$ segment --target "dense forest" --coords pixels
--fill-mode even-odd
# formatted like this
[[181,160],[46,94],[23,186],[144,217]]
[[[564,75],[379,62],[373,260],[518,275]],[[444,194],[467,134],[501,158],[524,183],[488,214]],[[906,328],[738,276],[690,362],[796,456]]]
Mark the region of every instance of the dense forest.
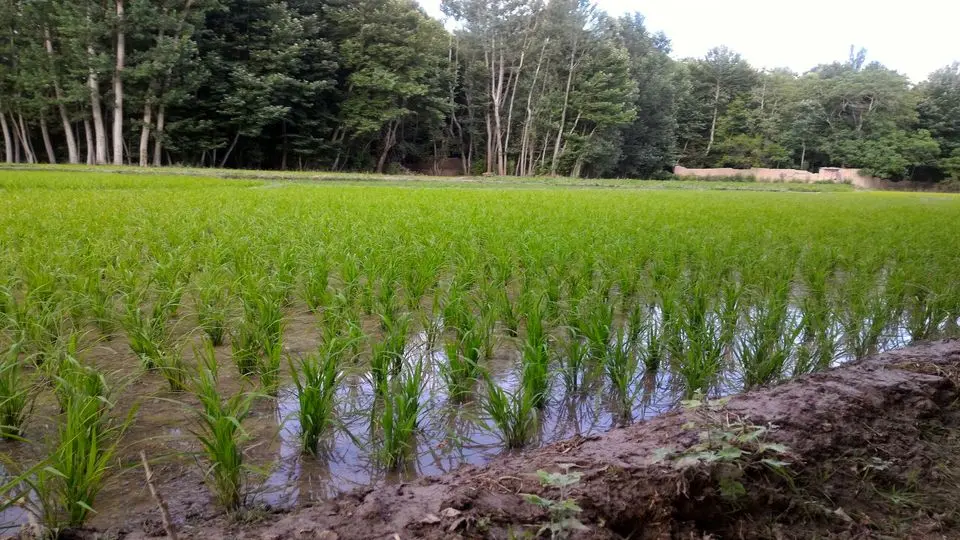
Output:
[[613,18],[585,0],[444,0],[447,25],[427,16],[413,0],[3,0],[0,10],[0,118],[7,162],[52,162],[380,171],[425,170],[443,158],[461,158],[463,174],[657,177],[676,165],[815,169],[821,165],[859,167],[884,178],[937,180],[960,177],[960,64],[944,67],[919,84],[852,49],[848,60],[816,66],[805,73],[754,69],[735,52],[719,46],[697,59],[672,60],[668,36],[648,31],[640,14]]

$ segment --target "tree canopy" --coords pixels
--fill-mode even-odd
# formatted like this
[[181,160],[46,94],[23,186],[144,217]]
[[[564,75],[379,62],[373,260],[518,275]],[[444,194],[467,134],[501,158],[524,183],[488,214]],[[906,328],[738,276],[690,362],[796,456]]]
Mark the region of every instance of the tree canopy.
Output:
[[656,177],[680,164],[693,167],[778,168],[858,167],[883,178],[933,180],[960,177],[960,64],[943,67],[918,85],[853,48],[846,61],[820,65],[800,74],[784,69],[758,70],[726,46],[715,47],[699,58],[674,60],[668,36],[649,31],[641,14],[613,17],[586,0],[443,0],[446,25],[428,16],[414,0],[9,0],[0,5],[0,121],[6,162],[52,162],[388,171],[405,167],[423,170],[446,158],[461,158],[463,174]]

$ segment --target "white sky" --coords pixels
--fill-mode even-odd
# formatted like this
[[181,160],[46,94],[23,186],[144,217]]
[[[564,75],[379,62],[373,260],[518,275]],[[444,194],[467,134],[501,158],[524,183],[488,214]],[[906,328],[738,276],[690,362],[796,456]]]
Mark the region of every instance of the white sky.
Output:
[[[929,73],[954,61],[960,61],[960,0],[769,0],[596,0],[600,7],[611,14],[639,11],[645,16],[648,30],[665,32],[671,41],[675,57],[701,57],[712,47],[725,44],[758,68],[786,67],[801,73],[818,64],[847,59],[850,45],[867,48],[869,61],[878,61],[909,76],[913,82],[923,81]],[[429,13],[440,18],[440,0],[418,0]]]

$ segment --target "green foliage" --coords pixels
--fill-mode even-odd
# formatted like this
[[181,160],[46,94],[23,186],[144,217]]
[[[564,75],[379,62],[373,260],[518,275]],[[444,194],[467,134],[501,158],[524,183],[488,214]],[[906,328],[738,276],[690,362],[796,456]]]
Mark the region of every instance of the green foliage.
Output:
[[382,434],[382,445],[379,451],[380,460],[391,470],[402,470],[414,454],[415,444],[414,438],[419,426],[421,410],[421,401],[425,388],[423,361],[418,361],[404,366],[391,382],[391,389],[383,397],[383,407],[380,423]]
[[57,382],[58,393],[61,397],[62,412],[55,436],[48,444],[46,455],[33,467],[28,468],[21,464],[11,464],[21,475],[7,487],[17,492],[8,498],[21,500],[25,509],[34,516],[39,524],[54,533],[66,527],[81,527],[95,510],[97,497],[116,465],[116,455],[122,436],[132,422],[136,409],[132,409],[124,422],[118,422],[110,417],[110,411],[114,408],[109,389],[102,374],[71,359],[63,364]]
[[25,374],[19,355],[19,347],[15,345],[0,354],[0,438],[16,440],[23,435],[23,428],[30,413],[36,396],[34,384],[29,375]]
[[521,448],[532,442],[537,434],[539,423],[534,392],[526,384],[522,384],[516,391],[511,392],[499,386],[488,376],[487,381],[487,394],[482,403],[483,409],[506,448]]
[[236,511],[242,506],[247,488],[247,475],[249,471],[244,462],[243,444],[249,438],[242,425],[250,413],[254,395],[240,392],[225,398],[220,394],[217,362],[212,344],[206,342],[201,350],[195,351],[199,361],[196,373],[190,382],[190,389],[201,405],[193,410],[196,420],[191,432],[200,444],[205,481],[220,506],[229,511]]
[[555,539],[568,537],[576,531],[585,531],[589,529],[577,519],[582,509],[569,495],[570,488],[577,485],[581,479],[581,473],[569,473],[570,465],[561,464],[565,469],[565,473],[552,473],[542,470],[537,471],[541,486],[559,489],[560,500],[549,499],[535,494],[522,494],[526,501],[546,510],[550,516],[550,523],[544,526],[537,532],[538,537],[549,531],[550,537]]
[[327,435],[337,422],[336,413],[336,393],[342,379],[341,363],[350,343],[342,338],[334,336],[326,340],[321,346],[319,351],[303,358],[295,365],[290,361],[290,367],[296,389],[299,408],[298,416],[303,452],[316,455],[323,437]]

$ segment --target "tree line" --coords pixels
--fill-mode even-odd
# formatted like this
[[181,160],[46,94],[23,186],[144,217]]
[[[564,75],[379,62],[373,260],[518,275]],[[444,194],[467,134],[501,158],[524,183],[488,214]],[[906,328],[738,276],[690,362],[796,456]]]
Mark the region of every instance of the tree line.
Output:
[[960,65],[954,63],[914,86],[906,76],[866,59],[865,50],[853,51],[845,61],[817,66],[802,75],[784,69],[758,70],[725,46],[712,49],[701,58],[673,60],[667,35],[648,31],[640,14],[613,17],[586,0],[445,0],[441,6],[449,24],[430,18],[413,0],[5,0],[0,7],[0,117],[5,161],[383,171],[429,167],[443,158],[456,157],[464,174],[658,177],[676,165],[815,169],[821,166],[859,167],[884,178],[937,180],[960,177]]

